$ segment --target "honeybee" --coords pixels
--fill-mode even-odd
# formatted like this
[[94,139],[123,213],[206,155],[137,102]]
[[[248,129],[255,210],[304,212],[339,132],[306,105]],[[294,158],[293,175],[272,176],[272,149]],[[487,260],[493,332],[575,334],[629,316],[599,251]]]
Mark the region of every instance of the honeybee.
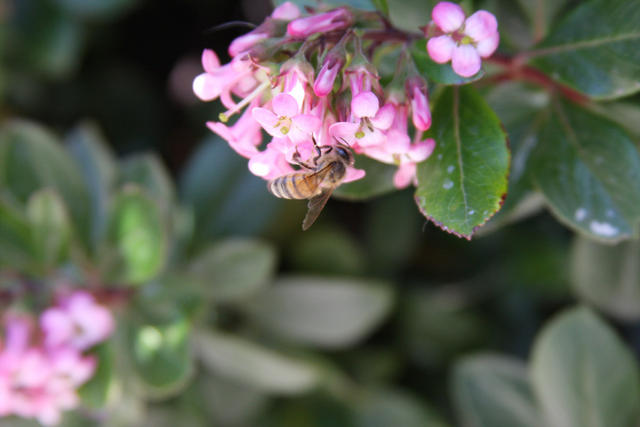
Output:
[[304,170],[279,177],[267,182],[268,190],[277,197],[288,199],[309,199],[307,213],[302,224],[302,229],[306,230],[314,223],[334,190],[340,185],[346,174],[347,167],[354,165],[354,158],[351,150],[347,144],[339,143],[334,146],[318,146],[314,140],[316,155],[310,164],[300,161],[298,151],[294,154],[293,158]]

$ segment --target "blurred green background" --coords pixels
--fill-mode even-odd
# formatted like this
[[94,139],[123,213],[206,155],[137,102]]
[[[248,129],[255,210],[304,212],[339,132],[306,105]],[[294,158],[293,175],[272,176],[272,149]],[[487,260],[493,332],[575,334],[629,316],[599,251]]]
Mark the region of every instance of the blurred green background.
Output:
[[[363,203],[332,199],[315,225],[304,234],[300,229],[306,203],[276,199],[266,192],[264,181],[249,174],[245,162],[206,129],[205,122],[218,116],[218,103],[201,103],[191,92],[192,78],[201,72],[200,53],[210,47],[226,62],[226,45],[247,30],[241,26],[211,31],[216,25],[235,20],[259,23],[272,9],[267,1],[167,0],[6,0],[0,4],[0,101],[0,122],[20,139],[32,124],[14,124],[13,119],[25,119],[45,127],[65,143],[89,187],[94,215],[100,216],[98,181],[103,170],[90,162],[103,155],[85,154],[86,147],[104,147],[115,168],[108,191],[136,182],[150,199],[138,198],[137,189],[126,188],[107,200],[115,205],[145,213],[149,199],[159,204],[158,221],[170,218],[171,237],[151,237],[152,245],[165,247],[162,275],[152,259],[141,267],[110,275],[112,286],[129,281],[142,284],[127,311],[120,341],[143,346],[125,366],[139,364],[139,376],[148,383],[129,397],[123,366],[115,362],[105,370],[96,405],[111,415],[81,411],[64,421],[71,426],[102,419],[108,425],[353,426],[537,425],[523,421],[498,424],[481,417],[482,424],[471,424],[474,401],[495,398],[500,421],[508,420],[512,402],[491,392],[497,384],[479,381],[476,372],[502,371],[523,395],[531,394],[525,372],[536,337],[551,316],[586,299],[605,309],[600,316],[616,331],[636,358],[640,355],[640,325],[638,308],[615,289],[617,250],[637,260],[638,243],[608,249],[572,234],[533,200],[526,217],[512,223],[497,217],[471,243],[448,234],[425,221],[414,205],[412,190],[389,193]],[[42,171],[32,152],[24,152],[5,164],[5,177],[15,196],[30,178],[25,164]],[[165,355],[144,359],[145,341],[156,334],[176,338]],[[115,243],[126,253],[126,221],[116,222]],[[594,292],[587,282],[599,279],[613,287]],[[93,259],[100,268],[111,261],[99,255]],[[638,286],[638,270],[630,277],[631,287]],[[116,345],[99,351],[119,353]],[[195,368],[210,374],[193,375]]]

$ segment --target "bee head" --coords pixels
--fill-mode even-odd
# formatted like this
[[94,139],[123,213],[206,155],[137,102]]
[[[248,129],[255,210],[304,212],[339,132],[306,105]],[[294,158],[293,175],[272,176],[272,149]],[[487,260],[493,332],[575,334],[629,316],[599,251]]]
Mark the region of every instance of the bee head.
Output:
[[335,148],[337,154],[351,167],[354,163],[354,159],[353,154],[349,146],[344,143],[341,142],[336,145]]

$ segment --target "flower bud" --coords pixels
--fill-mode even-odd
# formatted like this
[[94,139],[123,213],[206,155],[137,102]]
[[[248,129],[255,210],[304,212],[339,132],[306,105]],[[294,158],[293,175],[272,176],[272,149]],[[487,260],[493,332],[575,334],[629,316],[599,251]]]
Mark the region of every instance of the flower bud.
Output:
[[287,32],[290,36],[298,38],[305,38],[313,34],[321,32],[327,32],[338,29],[346,28],[352,23],[353,17],[347,8],[339,8],[332,11],[294,20],[289,23],[287,27]]
[[407,95],[410,100],[412,112],[412,120],[414,125],[418,130],[425,131],[431,126],[431,116],[427,93],[427,86],[425,80],[419,76],[413,76],[406,81],[406,89]]
[[314,92],[318,97],[323,97],[327,95],[332,91],[334,84],[336,78],[345,61],[343,57],[329,53],[326,58],[313,86]]

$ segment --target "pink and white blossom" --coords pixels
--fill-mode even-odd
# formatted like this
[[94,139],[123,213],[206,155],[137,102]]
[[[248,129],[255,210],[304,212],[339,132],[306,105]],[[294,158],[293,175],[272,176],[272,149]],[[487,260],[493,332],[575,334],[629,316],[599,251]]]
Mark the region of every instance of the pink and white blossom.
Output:
[[347,122],[337,122],[330,127],[330,134],[339,141],[343,141],[357,150],[364,147],[383,144],[386,140],[385,130],[391,126],[395,114],[393,105],[388,104],[381,108],[379,106],[379,101],[376,95],[371,92],[362,92],[354,97],[351,102],[351,113],[353,117],[353,121]]
[[477,11],[466,19],[464,12],[460,6],[454,3],[446,2],[439,2],[432,11],[432,19],[439,33],[428,40],[427,49],[431,58],[438,63],[446,63],[451,61],[453,70],[462,77],[471,77],[481,70],[481,58],[486,58],[492,55],[497,48],[499,41],[499,34],[497,28],[497,21],[494,15],[484,10]]
[[319,129],[321,122],[319,118],[310,114],[300,114],[296,99],[292,96],[286,93],[282,93],[275,96],[271,103],[272,109],[257,107],[252,109],[252,116],[263,128],[266,132],[275,137],[287,137],[294,143],[310,140],[312,133]]

